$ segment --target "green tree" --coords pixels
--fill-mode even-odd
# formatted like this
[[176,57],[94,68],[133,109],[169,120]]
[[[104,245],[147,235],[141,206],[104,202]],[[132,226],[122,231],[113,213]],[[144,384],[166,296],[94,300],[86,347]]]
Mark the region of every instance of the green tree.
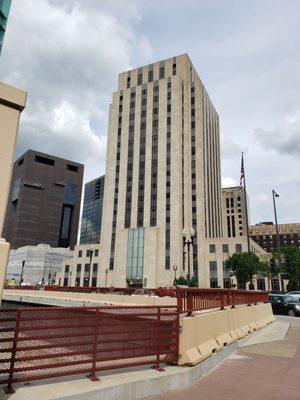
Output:
[[192,277],[190,281],[188,282],[188,286],[191,287],[198,287],[197,280],[195,277]]
[[283,273],[285,278],[289,280],[287,288],[289,290],[300,290],[300,249],[296,246],[282,246],[281,249],[281,255],[277,252],[273,252],[273,257],[276,259],[278,264],[281,264],[281,270]]
[[257,255],[251,252],[243,252],[241,253],[235,253],[230,257],[226,261],[226,267],[232,271],[237,280],[239,285],[245,286],[248,281],[252,286],[253,276],[259,272],[266,273],[268,267],[266,262],[261,262]]
[[188,284],[188,283],[187,279],[182,276],[181,276],[175,280],[175,284],[178,285],[183,285],[187,286]]

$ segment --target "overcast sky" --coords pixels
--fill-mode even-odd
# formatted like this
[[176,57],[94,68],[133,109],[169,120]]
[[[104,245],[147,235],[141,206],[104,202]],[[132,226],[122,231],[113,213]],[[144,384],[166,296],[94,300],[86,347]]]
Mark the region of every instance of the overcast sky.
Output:
[[238,184],[240,171],[240,153],[244,150],[247,183],[251,209],[251,223],[273,219],[271,188],[280,194],[278,201],[279,222],[300,222],[299,198],[300,194],[300,76],[300,0],[150,0],[13,0],[3,49],[0,61],[0,80],[28,91],[27,107],[22,115],[16,156],[30,148],[73,160],[85,164],[85,182],[104,173],[107,129],[108,106],[117,87],[117,76],[119,72],[187,52],[207,89],[220,117],[222,148],[222,170],[223,184]]

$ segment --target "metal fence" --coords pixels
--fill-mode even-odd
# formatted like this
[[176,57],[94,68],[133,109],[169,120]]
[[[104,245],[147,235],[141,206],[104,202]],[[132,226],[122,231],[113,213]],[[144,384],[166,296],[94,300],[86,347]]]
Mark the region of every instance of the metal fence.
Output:
[[151,289],[128,287],[124,288],[106,287],[95,287],[87,286],[89,287],[75,286],[69,286],[47,285],[43,286],[39,285],[34,286],[24,285],[5,285],[4,289],[19,290],[41,290],[50,291],[67,292],[90,293],[104,293],[109,294],[109,293],[126,295],[130,295],[134,293],[137,289],[144,291],[146,295],[155,295],[161,297],[166,296],[170,296],[174,297],[176,293],[175,288],[159,288]]
[[114,306],[110,307],[43,307],[12,309],[0,309],[0,384],[7,384],[5,389],[8,394],[13,392],[13,383],[76,374],[87,374],[93,380],[97,380],[95,372],[111,369],[152,364],[160,371],[162,362],[176,363],[178,359],[178,348],[179,314],[176,306],[165,307],[157,306]]
[[267,292],[259,291],[220,289],[210,289],[188,288],[183,288],[177,287],[177,304],[179,313],[198,311],[213,308],[224,308],[225,306],[246,305],[255,304],[259,302],[267,302],[269,301]]

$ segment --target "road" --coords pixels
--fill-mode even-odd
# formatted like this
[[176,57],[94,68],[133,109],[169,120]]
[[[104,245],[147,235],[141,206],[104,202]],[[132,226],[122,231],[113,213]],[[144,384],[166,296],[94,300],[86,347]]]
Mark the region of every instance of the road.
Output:
[[241,348],[194,384],[186,389],[179,391],[174,391],[164,395],[151,397],[151,400],[245,400],[300,400],[300,317],[291,318],[279,315],[278,320],[292,322],[284,339],[271,342],[251,345]]

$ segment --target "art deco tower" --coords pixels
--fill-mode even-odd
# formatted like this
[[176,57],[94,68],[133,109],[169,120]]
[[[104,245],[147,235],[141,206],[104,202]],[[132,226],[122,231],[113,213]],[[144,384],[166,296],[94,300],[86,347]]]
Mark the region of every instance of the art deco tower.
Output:
[[198,278],[201,286],[201,254],[205,251],[203,243],[206,238],[222,238],[222,200],[220,171],[219,118],[204,87],[187,54],[172,58],[119,74],[118,89],[113,95],[113,99],[110,105],[102,228],[102,255],[101,270],[109,269],[109,284],[122,287],[130,283],[142,283],[146,288],[172,284],[174,277],[173,265],[178,265],[178,274],[186,274],[188,265],[187,254],[183,249],[182,232],[184,227],[189,234],[192,227],[196,233],[193,249],[190,253],[191,276]]

